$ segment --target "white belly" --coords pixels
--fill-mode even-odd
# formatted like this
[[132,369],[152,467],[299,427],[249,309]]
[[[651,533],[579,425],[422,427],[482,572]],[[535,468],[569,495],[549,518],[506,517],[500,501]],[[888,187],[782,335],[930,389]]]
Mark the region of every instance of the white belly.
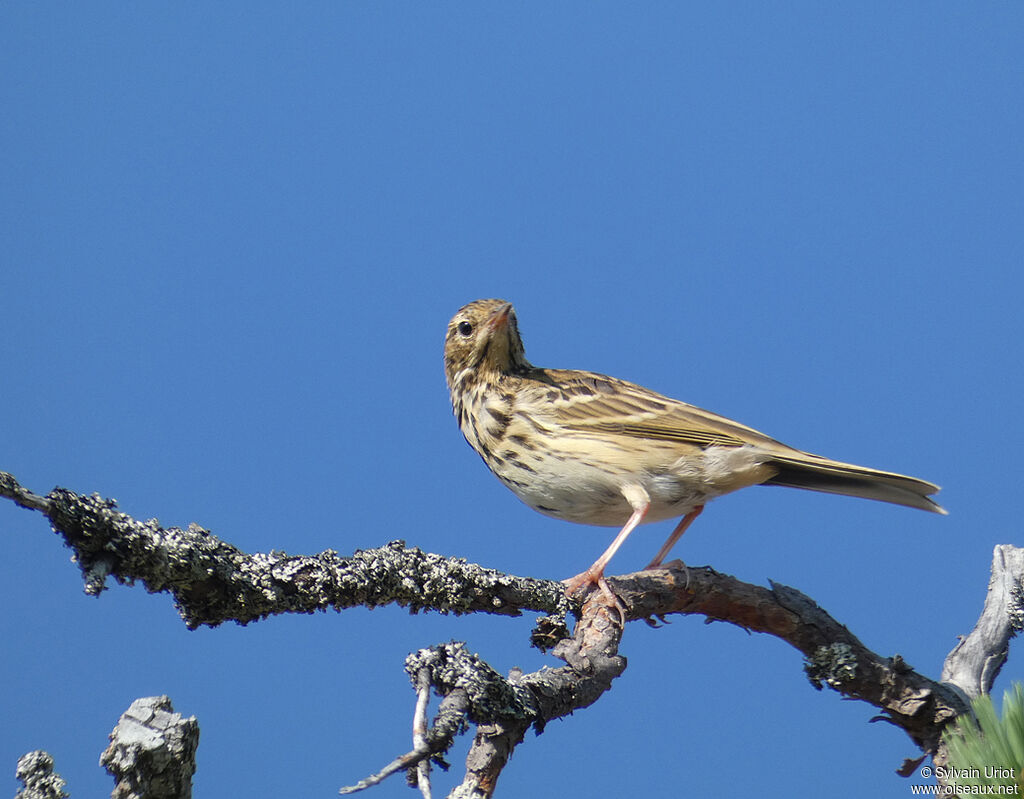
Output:
[[627,497],[647,497],[649,505],[643,524],[678,517],[718,496],[741,487],[760,483],[775,471],[761,465],[766,458],[755,446],[736,448],[712,447],[664,464],[633,471],[619,469],[618,458],[611,457],[605,464],[575,458],[555,459],[529,463],[530,472],[526,475],[515,469],[495,469],[495,473],[523,502],[541,513],[577,523],[615,527],[623,525],[635,509]]

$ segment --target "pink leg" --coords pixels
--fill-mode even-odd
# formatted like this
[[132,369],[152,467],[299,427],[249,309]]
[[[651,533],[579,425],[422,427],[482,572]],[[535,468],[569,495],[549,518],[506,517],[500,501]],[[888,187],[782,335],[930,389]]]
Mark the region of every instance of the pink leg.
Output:
[[563,581],[567,586],[566,593],[571,593],[586,584],[597,584],[602,577],[606,566],[631,533],[644,517],[649,507],[649,502],[635,510],[611,544],[606,550],[588,570],[570,579]]
[[698,505],[682,518],[667,540],[660,549],[655,557],[644,569],[647,570],[658,568],[674,546],[692,523],[700,514],[704,510],[704,505]]
[[605,596],[609,598],[620,614],[620,620],[624,625],[625,619],[625,608],[604,579],[604,570],[609,562],[634,529],[642,520],[646,514],[650,505],[649,500],[636,507],[624,526],[607,549],[588,570],[572,578],[562,581],[566,585],[565,594],[570,595],[582,587],[589,585],[598,585]]

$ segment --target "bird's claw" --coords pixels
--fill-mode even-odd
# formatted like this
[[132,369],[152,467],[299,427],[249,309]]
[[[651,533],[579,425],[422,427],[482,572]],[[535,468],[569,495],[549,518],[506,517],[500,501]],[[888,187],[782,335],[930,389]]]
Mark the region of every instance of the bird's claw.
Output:
[[565,585],[565,594],[570,597],[585,586],[596,586],[606,600],[606,604],[615,609],[618,615],[620,628],[624,629],[627,615],[627,609],[625,605],[612,589],[602,574],[593,574],[589,570],[561,582]]

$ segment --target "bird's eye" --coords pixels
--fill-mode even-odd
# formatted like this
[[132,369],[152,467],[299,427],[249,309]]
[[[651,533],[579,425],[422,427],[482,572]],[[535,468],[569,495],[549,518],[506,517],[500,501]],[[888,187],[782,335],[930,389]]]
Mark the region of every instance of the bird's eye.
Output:
[[473,332],[473,328],[472,324],[466,321],[463,321],[458,324],[457,329],[460,335],[467,337]]

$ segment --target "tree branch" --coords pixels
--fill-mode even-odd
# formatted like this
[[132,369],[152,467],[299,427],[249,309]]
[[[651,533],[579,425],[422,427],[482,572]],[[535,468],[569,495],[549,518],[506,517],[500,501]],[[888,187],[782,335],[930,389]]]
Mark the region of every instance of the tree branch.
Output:
[[396,540],[376,549],[356,551],[351,557],[341,557],[330,549],[313,556],[291,556],[281,552],[247,554],[193,523],[186,529],[161,527],[155,518],[142,523],[117,510],[116,500],[80,495],[58,487],[42,498],[21,487],[13,476],[0,471],[0,496],[11,498],[17,505],[42,512],[73,551],[90,595],[100,594],[109,575],[122,584],[142,583],[148,592],[170,592],[183,619],[190,630],[205,624],[212,627],[229,620],[244,624],[273,615],[363,606],[370,608],[394,603],[416,611],[427,609],[456,614],[480,612],[517,616],[524,610],[551,613],[562,622],[573,607],[558,582],[511,576],[458,559],[429,554]]
[[942,727],[969,707],[957,692],[914,671],[898,654],[885,658],[868,649],[852,633],[801,592],[775,582],[768,588],[744,583],[728,575],[719,574],[709,567],[684,567],[676,560],[664,571],[643,572],[614,580],[614,588],[630,608],[630,617],[660,616],[668,613],[699,614],[711,619],[729,622],[749,630],[771,634],[791,644],[805,655],[805,670],[816,689],[826,685],[848,697],[866,701],[884,712],[883,718],[904,729],[921,750],[929,754],[936,752]]
[[[99,594],[108,576],[128,585],[140,580],[148,590],[170,592],[189,628],[232,620],[244,624],[273,614],[389,604],[449,613],[484,612],[511,615],[532,611],[552,614],[539,620],[532,643],[553,650],[568,665],[505,679],[459,643],[437,646],[411,655],[406,665],[422,698],[424,679],[443,700],[433,726],[422,731],[424,709],[418,709],[415,748],[360,785],[364,787],[400,770],[417,772],[424,787],[426,762],[439,760],[469,721],[477,725],[464,780],[452,796],[490,797],[505,762],[531,726],[540,731],[547,722],[594,703],[626,666],[618,651],[621,629],[599,593],[592,593],[583,608],[566,599],[558,582],[517,577],[407,547],[399,541],[344,557],[330,550],[311,556],[291,556],[278,552],[247,554],[193,523],[187,530],[161,527],[155,519],[141,523],[118,511],[114,500],[82,496],[58,487],[42,498],[21,487],[13,477],[0,471],[0,493],[22,507],[42,512],[74,552],[90,594]],[[869,650],[848,630],[799,591],[774,583],[767,587],[748,584],[707,567],[686,567],[677,560],[660,569],[608,579],[626,608],[628,621],[656,619],[671,613],[696,614],[781,638],[804,654],[807,676],[816,688],[827,686],[881,709],[882,718],[904,729],[925,755],[937,753],[944,724],[970,709],[964,692],[988,689],[1006,655],[1007,642],[1024,617],[1020,602],[1024,557],[1013,547],[998,548],[989,598],[976,630],[950,654],[941,684],[916,672],[897,654],[885,658]],[[564,621],[570,611],[580,616],[571,638]]]
[[[195,717],[185,718],[174,712],[169,697],[159,696],[136,699],[120,718],[110,737],[110,744],[101,756],[100,762],[117,781],[111,799],[191,799],[191,783],[195,770],[195,755],[198,747],[199,729]],[[65,791],[66,783],[54,770],[54,760],[46,751],[32,751],[21,757],[18,762],[16,776],[24,786],[15,799],[65,799],[70,795]]]
[[340,792],[344,794],[365,789],[400,769],[412,772],[416,765],[448,750],[467,720],[478,725],[467,760],[466,776],[450,796],[462,799],[491,797],[508,758],[532,726],[539,734],[548,722],[590,705],[611,687],[611,682],[625,670],[626,660],[616,654],[623,629],[615,622],[617,610],[607,605],[598,593],[585,607],[572,639],[563,639],[552,653],[569,665],[505,678],[458,641],[421,650],[406,659],[406,670],[418,689],[424,675],[437,694],[443,698],[435,725],[424,735],[426,745],[397,758],[383,770]]
[[989,692],[1008,655],[1010,639],[1024,627],[1024,550],[1010,545],[998,545],[994,549],[988,590],[983,610],[972,632],[961,640],[946,658],[941,679],[956,686],[972,699]]

